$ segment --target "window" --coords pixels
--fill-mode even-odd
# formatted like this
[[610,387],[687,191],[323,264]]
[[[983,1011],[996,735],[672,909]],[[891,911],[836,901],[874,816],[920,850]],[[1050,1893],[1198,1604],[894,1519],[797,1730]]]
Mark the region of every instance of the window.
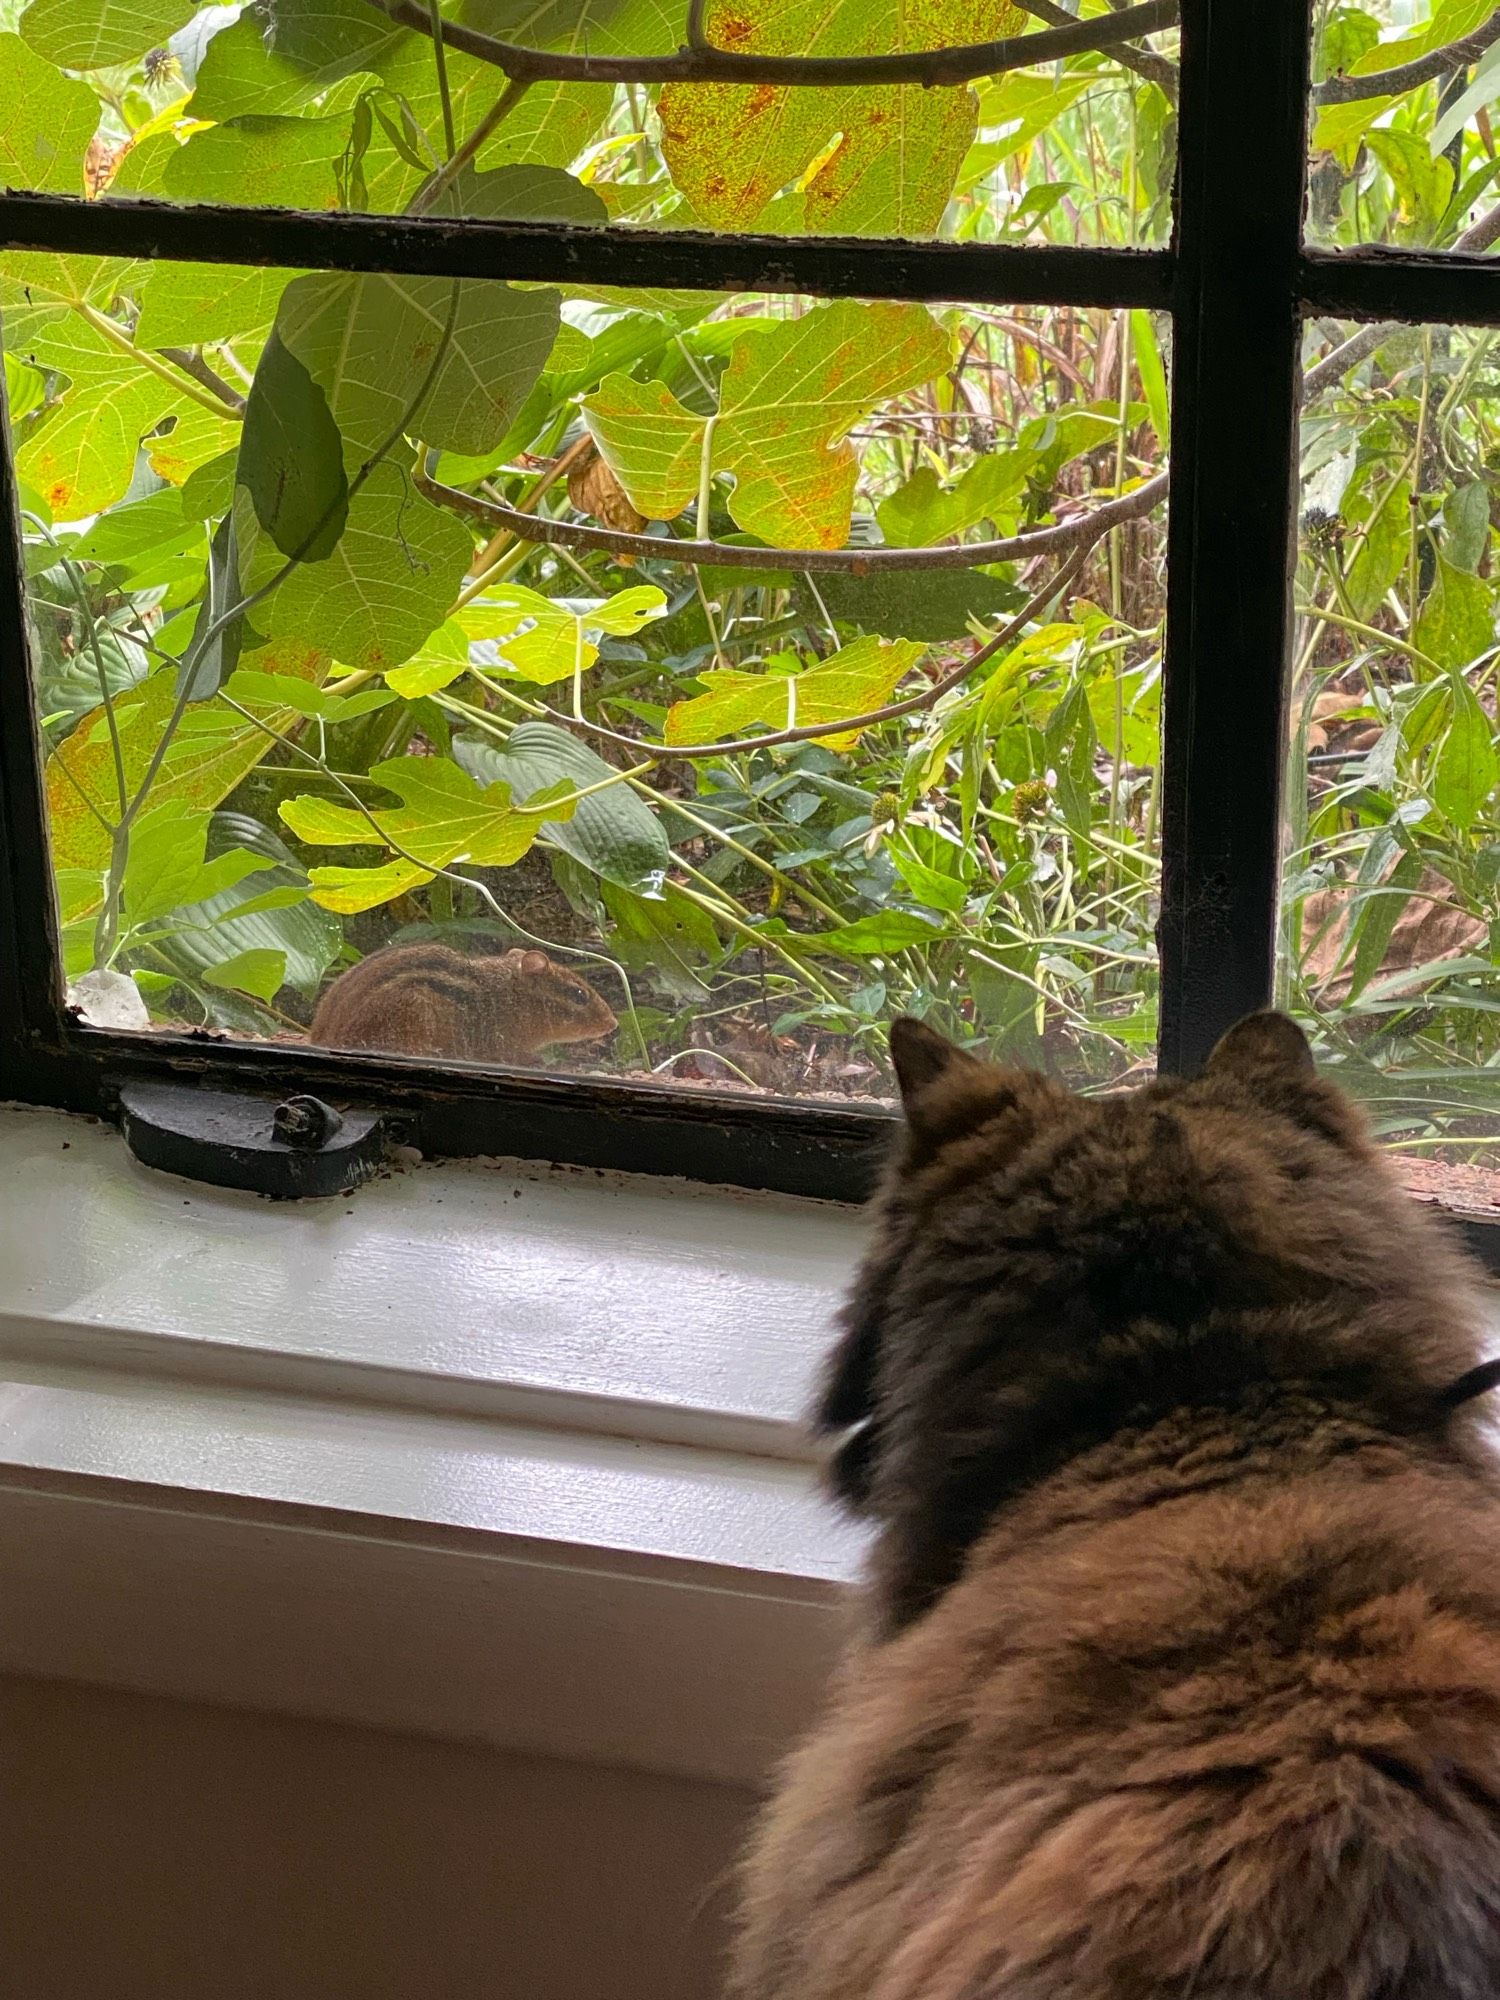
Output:
[[[1036,0],[964,0],[912,42],[899,9],[836,6],[802,29],[785,10],[578,1],[510,30],[507,9],[459,9],[435,42],[428,7],[380,0],[117,11],[104,0],[33,0],[0,37],[9,546],[1,593],[5,1091],[90,1107],[142,1077],[385,1104],[429,1150],[522,1152],[838,1196],[857,1192],[889,1108],[882,1026],[902,1010],[1090,1088],[1196,1060],[1228,1022],[1281,987],[1350,1075],[1406,1078],[1390,1137],[1478,1172],[1484,1163],[1487,793],[1444,827],[1451,870],[1434,890],[1411,802],[1438,761],[1476,790],[1494,754],[1484,582],[1488,275],[1475,269],[1491,176],[1484,7],[1266,9],[1237,0],[1071,11]],[[1465,949],[1389,1022],[1399,897],[1454,905]],[[1380,827],[1340,754],[1372,760],[1415,704],[1429,730]],[[1404,612],[1366,574],[1424,449]],[[1469,616],[1430,687],[1408,672],[1446,594]],[[1302,248],[1309,74],[1316,97],[1309,244]],[[1386,336],[1379,324],[1441,312],[1431,335]],[[1413,1114],[1416,1074],[1444,1073]]]

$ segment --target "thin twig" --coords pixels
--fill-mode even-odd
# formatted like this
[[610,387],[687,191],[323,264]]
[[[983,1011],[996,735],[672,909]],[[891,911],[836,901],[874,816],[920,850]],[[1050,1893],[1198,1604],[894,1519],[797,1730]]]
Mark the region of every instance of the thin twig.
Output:
[[1313,99],[1320,104],[1355,102],[1386,95],[1397,95],[1465,68],[1500,40],[1500,9],[1496,10],[1481,26],[1468,35],[1406,63],[1388,69],[1330,77],[1313,88]]
[[[778,56],[689,47],[663,56],[601,56],[534,49],[495,38],[445,18],[441,35],[448,46],[500,68],[516,83],[554,80],[622,83],[711,82],[793,85],[895,84],[953,85],[1086,52],[1116,49],[1120,44],[1179,24],[1179,0],[1145,0],[1125,11],[1027,35],[924,51],[845,57]],[[420,0],[367,0],[394,22],[430,36],[431,20]]]
[[1147,515],[1166,497],[1169,476],[1164,470],[1132,491],[1067,520],[1010,537],[958,545],[917,548],[873,548],[807,549],[757,548],[702,539],[673,539],[530,516],[515,508],[446,486],[418,471],[413,481],[426,498],[497,527],[509,528],[522,541],[605,551],[618,555],[725,567],[847,574],[857,577],[891,572],[966,569],[987,564],[1071,551],[1112,527]]
[[[531,79],[519,80],[512,78],[503,92],[465,140],[419,190],[408,205],[407,214],[418,215],[428,213],[469,165],[500,124],[507,118],[529,89]],[[454,44],[454,37],[447,31],[453,24],[444,22],[443,43]],[[427,32],[431,33],[430,22],[425,24]],[[372,0],[372,4],[380,5],[380,0]]]

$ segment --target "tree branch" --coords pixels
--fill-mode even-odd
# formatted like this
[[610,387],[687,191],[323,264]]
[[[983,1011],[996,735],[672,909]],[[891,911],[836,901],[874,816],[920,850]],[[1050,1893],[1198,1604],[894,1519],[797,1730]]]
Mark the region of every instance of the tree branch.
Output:
[[1167,495],[1168,475],[1163,471],[1132,491],[1055,525],[996,540],[923,548],[764,549],[707,540],[673,539],[548,519],[441,484],[418,470],[413,482],[426,498],[497,528],[507,528],[523,541],[698,565],[843,574],[859,577],[893,572],[967,569],[986,564],[1074,550],[1114,527],[1146,516]]
[[1330,77],[1313,88],[1314,103],[1323,104],[1356,102],[1380,96],[1400,94],[1466,67],[1500,40],[1500,8],[1473,33],[1406,63],[1384,70]]
[[[444,45],[503,69],[516,83],[548,80],[659,83],[665,82],[806,85],[896,84],[953,85],[1086,52],[1113,49],[1140,36],[1178,25],[1180,0],[1142,0],[1124,11],[1031,34],[982,43],[894,54],[837,57],[777,56],[734,52],[714,47],[687,47],[663,56],[603,56],[539,50],[504,41],[446,19],[441,23]],[[431,37],[433,23],[421,0],[367,0],[393,22]]]
[[[1327,355],[1304,374],[1302,388],[1303,406],[1347,374],[1401,328],[1404,323],[1399,321],[1383,321],[1366,326]],[[1455,241],[1450,254],[1479,254],[1491,248],[1500,238],[1500,205],[1483,216]]]
[[693,746],[643,742],[584,719],[542,706],[550,721],[575,731],[579,730],[658,761],[699,760],[758,751],[792,743],[822,739],[927,710],[999,652],[1020,637],[1029,623],[1060,593],[1070,588],[1083,568],[1091,543],[1077,549],[1061,571],[1026,603],[1011,621],[974,653],[920,693],[863,714],[820,723],[797,726],[756,737]]
[[[1175,64],[1160,55],[1120,44],[1111,51],[1119,64],[1158,86],[1169,101],[1175,104],[1177,100],[1178,74]],[[1025,11],[1037,19],[1058,27],[1071,24],[1077,19],[1052,0],[1017,0]],[[1110,0],[1111,7],[1118,13],[1127,6],[1129,0]]]
[[188,349],[168,347],[157,350],[185,373],[191,376],[221,401],[229,413],[242,419],[246,409],[246,399],[228,383],[199,355]]

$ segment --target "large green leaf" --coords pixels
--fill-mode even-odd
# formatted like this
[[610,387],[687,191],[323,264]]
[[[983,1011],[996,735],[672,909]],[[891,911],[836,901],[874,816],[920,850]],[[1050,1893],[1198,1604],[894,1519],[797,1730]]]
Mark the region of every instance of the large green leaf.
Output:
[[236,478],[249,494],[258,521],[282,554],[315,563],[331,554],[343,533],[348,513],[348,482],[343,463],[342,441],[323,391],[274,330],[260,357],[247,404]]
[[[387,275],[334,273],[297,279],[284,292],[276,326],[283,340],[323,389],[353,466],[402,423],[430,445],[470,454],[500,442],[544,366],[558,332],[560,299],[552,289],[517,290],[499,282],[455,281]],[[431,384],[414,409],[451,318],[453,328]]]
[[83,158],[98,123],[99,107],[94,94],[83,82],[67,79],[16,35],[0,34],[0,187],[83,193]]
[[129,62],[162,43],[186,21],[196,0],[33,0],[19,20],[19,33],[35,53],[61,70],[88,71]]
[[198,70],[192,102],[193,116],[206,120],[224,122],[246,114],[265,115],[293,113],[318,96],[321,84],[291,60],[277,53],[268,43],[266,14],[260,5],[251,5],[230,25],[220,30],[211,40]]
[[154,266],[143,287],[135,335],[137,346],[147,349],[202,344],[230,338],[251,339],[271,326],[284,288],[298,273],[284,269],[243,269],[231,266],[161,262]]
[[1369,619],[1405,568],[1408,541],[1410,488],[1406,481],[1400,479],[1374,499],[1364,492],[1346,502],[1345,514],[1352,527],[1363,531],[1346,575],[1349,597],[1358,618]]
[[[347,525],[335,551],[320,563],[299,565],[255,612],[256,627],[271,637],[316,644],[350,669],[381,673],[411,656],[442,619],[461,586],[473,546],[462,524],[415,493],[402,467],[382,462],[350,503]],[[261,586],[284,565],[282,556],[259,528],[244,490],[236,495],[235,518],[239,534],[242,585],[248,590]]]
[[950,340],[925,306],[842,301],[746,335],[736,346],[721,383],[720,408],[709,435],[708,420],[689,411],[661,385],[611,375],[585,403],[585,417],[600,449],[640,512],[654,519],[674,518],[697,492],[706,438],[712,468],[736,477],[729,509],[738,526],[773,545],[834,548],[847,538],[858,464],[845,435],[877,403],[930,381],[951,362]]
[[316,211],[337,207],[337,188],[333,166],[349,142],[348,118],[307,118],[249,115],[200,131],[170,157],[164,176],[165,191],[172,200],[283,206]]
[[[394,25],[380,8],[368,5],[365,0],[264,0],[262,5],[248,10],[277,66],[302,79],[309,99],[344,78],[359,72],[379,72],[397,51],[412,42],[411,31]],[[210,62],[206,61],[198,79],[200,92]]]
[[63,542],[67,552],[75,561],[99,564],[110,572],[112,579],[123,583],[137,578],[157,564],[192,547],[201,551],[203,540],[201,525],[185,516],[178,492],[164,491],[106,513],[84,535]]
[[[978,124],[978,101],[971,89],[906,86],[806,89],[784,85],[670,85],[659,99],[663,150],[675,183],[701,220],[717,228],[752,228],[772,198],[819,162],[805,185],[805,224],[811,230],[920,236],[935,232]],[[711,0],[704,23],[709,39],[741,53],[843,55],[926,48],[991,39],[1020,28],[1025,16],[1011,0]]]
[[585,226],[601,226],[608,221],[608,210],[597,192],[572,175],[552,166],[535,164],[511,164],[484,171],[466,170],[452,182],[431,212],[485,220],[546,220]]
[[[683,746],[709,743],[757,726],[771,731],[832,722],[861,715],[882,706],[903,676],[922,656],[924,647],[906,639],[889,642],[869,635],[853,642],[822,664],[794,674],[750,673],[735,669],[714,669],[700,675],[706,693],[669,709],[664,728],[665,741]],[[849,748],[858,738],[858,729],[820,739],[833,749]]]
[[314,869],[309,873],[315,900],[327,908],[349,912],[389,900],[448,866],[509,867],[530,849],[545,820],[567,818],[574,809],[572,784],[564,782],[536,801],[514,802],[511,786],[501,781],[481,786],[454,763],[437,757],[403,757],[373,767],[370,778],[402,799],[400,807],[376,809],[369,815],[314,795],[283,800],[280,815],[298,838],[311,845],[387,845],[399,850],[395,865],[372,870]]
[[600,895],[613,927],[609,941],[611,954],[625,967],[647,974],[655,990],[682,1001],[702,1002],[711,990],[695,968],[720,962],[726,953],[710,914],[680,886],[668,880],[652,895],[637,894],[605,878],[600,885]]
[[[580,799],[570,819],[549,822],[544,838],[605,881],[649,899],[660,895],[672,854],[665,834],[652,810],[623,782]],[[613,776],[612,768],[570,732],[555,725],[539,722],[518,725],[503,748],[486,738],[468,734],[455,739],[454,756],[481,782],[507,781],[517,797],[528,797],[566,779],[576,790],[603,783]]]

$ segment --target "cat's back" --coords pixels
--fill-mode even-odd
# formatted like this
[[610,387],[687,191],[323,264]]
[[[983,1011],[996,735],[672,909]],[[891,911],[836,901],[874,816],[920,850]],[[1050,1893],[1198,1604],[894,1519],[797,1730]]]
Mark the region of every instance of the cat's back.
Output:
[[[751,1864],[745,1994],[788,2000],[1463,2000],[1500,1992],[1500,1502],[1459,1470],[1312,1418],[1306,1467],[1289,1480],[1281,1416],[1271,1456],[1282,1476],[1256,1480],[1254,1436],[1212,1421],[1156,1450],[1148,1437],[1082,1460],[977,1545],[964,1575],[927,1616],[893,1639],[854,1649],[828,1726],[796,1760]],[[1218,1459],[1227,1476],[1182,1491]]]

